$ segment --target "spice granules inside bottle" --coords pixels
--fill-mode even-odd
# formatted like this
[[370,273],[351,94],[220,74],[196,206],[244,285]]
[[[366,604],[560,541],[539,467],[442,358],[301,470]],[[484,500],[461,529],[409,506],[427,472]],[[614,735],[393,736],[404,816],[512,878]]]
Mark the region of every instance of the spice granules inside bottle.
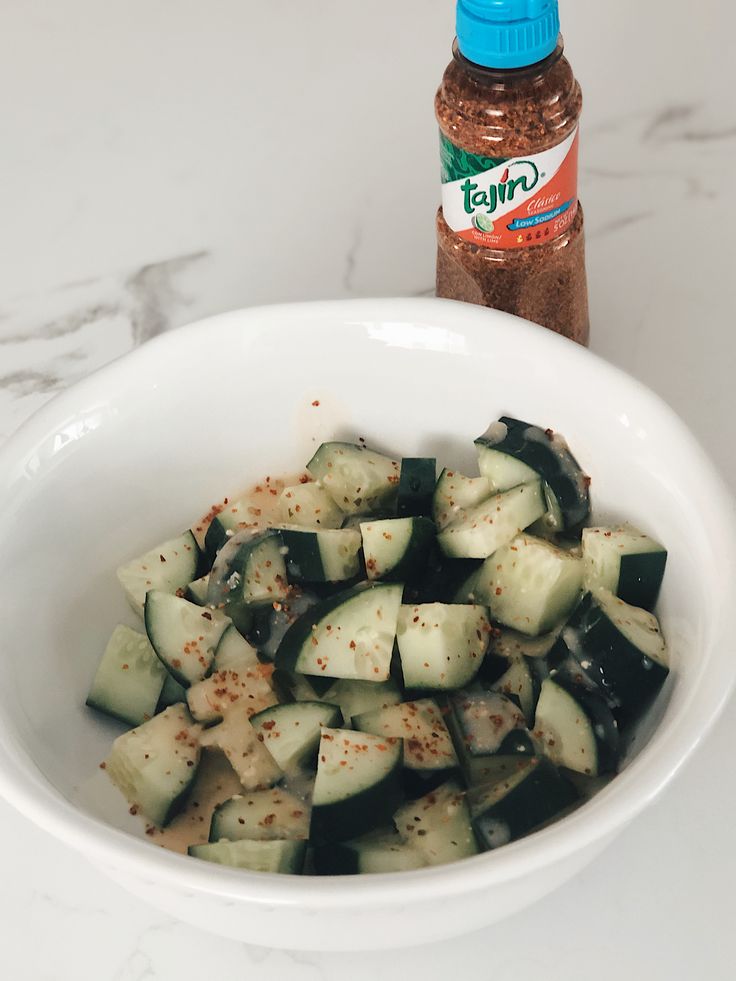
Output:
[[[482,9],[486,0],[461,0],[458,9],[458,38],[434,103],[440,128],[443,160],[443,205],[437,212],[437,295],[493,307],[541,324],[585,345],[589,335],[583,212],[577,201],[577,131],[583,97],[555,30],[547,57],[520,67],[505,67],[503,58],[492,52],[489,59],[501,62],[499,69],[471,62],[461,49],[479,52],[477,30],[464,47],[462,9],[470,3]],[[518,11],[528,0],[506,0]],[[549,16],[549,31],[559,22]],[[556,3],[547,4],[556,17]]]

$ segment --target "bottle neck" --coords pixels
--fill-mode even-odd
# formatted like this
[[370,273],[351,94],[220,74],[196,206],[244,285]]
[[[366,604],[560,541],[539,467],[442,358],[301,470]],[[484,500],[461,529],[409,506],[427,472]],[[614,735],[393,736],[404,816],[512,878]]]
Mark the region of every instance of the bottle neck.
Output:
[[482,66],[470,61],[461,52],[456,37],[453,42],[452,51],[454,61],[471,77],[480,84],[495,86],[507,84],[511,85],[516,81],[533,82],[536,78],[541,78],[562,58],[564,51],[564,42],[560,34],[556,48],[548,57],[541,61],[528,66],[510,69],[501,69]]

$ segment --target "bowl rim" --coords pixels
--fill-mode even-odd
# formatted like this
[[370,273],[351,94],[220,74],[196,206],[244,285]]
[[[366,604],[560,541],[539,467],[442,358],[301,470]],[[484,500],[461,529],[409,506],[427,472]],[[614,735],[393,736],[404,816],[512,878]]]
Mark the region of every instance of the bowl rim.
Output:
[[[322,909],[368,908],[390,901],[402,904],[486,889],[559,862],[616,834],[661,793],[705,738],[724,707],[736,682],[736,658],[722,658],[717,666],[720,685],[696,686],[665,730],[659,728],[627,768],[601,792],[569,816],[504,848],[441,866],[405,872],[346,877],[320,876],[318,889],[313,876],[281,876],[217,866],[158,848],[77,809],[45,779],[19,742],[0,702],[0,794],[28,818],[99,865],[125,870],[150,881],[153,876],[169,887],[252,903]],[[524,331],[529,342],[549,356],[561,355],[597,372],[610,384],[636,398],[639,410],[660,416],[704,473],[713,492],[708,519],[719,521],[723,534],[722,562],[726,588],[736,593],[736,518],[733,499],[717,470],[687,426],[667,403],[638,381],[594,353],[539,326],[501,312],[448,300],[406,297],[317,301],[242,308],[206,318],[160,335],[102,367],[43,404],[0,448],[0,472],[10,475],[0,488],[12,485],[12,471],[51,430],[97,393],[114,391],[133,368],[138,372],[198,342],[201,332],[239,330],[267,330],[286,319],[296,324],[331,318],[358,325],[371,321],[437,324],[459,331],[481,328],[486,332]],[[725,615],[715,626],[710,646],[730,645]],[[701,706],[700,714],[691,710],[695,701]]]

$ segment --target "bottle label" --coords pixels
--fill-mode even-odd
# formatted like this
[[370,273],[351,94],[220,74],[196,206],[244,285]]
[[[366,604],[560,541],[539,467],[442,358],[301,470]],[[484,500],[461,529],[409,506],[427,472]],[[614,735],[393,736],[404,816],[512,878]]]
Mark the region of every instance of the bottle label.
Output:
[[574,220],[577,210],[578,127],[561,143],[540,153],[518,158],[491,158],[470,153],[455,145],[441,133],[442,204],[445,221],[461,238],[487,248],[508,249],[539,245],[560,235]]

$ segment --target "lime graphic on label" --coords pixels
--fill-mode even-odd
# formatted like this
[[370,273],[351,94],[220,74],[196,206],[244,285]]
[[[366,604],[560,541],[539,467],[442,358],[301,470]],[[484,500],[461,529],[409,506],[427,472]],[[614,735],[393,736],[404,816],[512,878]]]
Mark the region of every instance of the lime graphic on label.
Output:
[[493,232],[494,228],[494,224],[491,217],[488,215],[480,213],[473,216],[473,225],[479,230],[485,232]]

